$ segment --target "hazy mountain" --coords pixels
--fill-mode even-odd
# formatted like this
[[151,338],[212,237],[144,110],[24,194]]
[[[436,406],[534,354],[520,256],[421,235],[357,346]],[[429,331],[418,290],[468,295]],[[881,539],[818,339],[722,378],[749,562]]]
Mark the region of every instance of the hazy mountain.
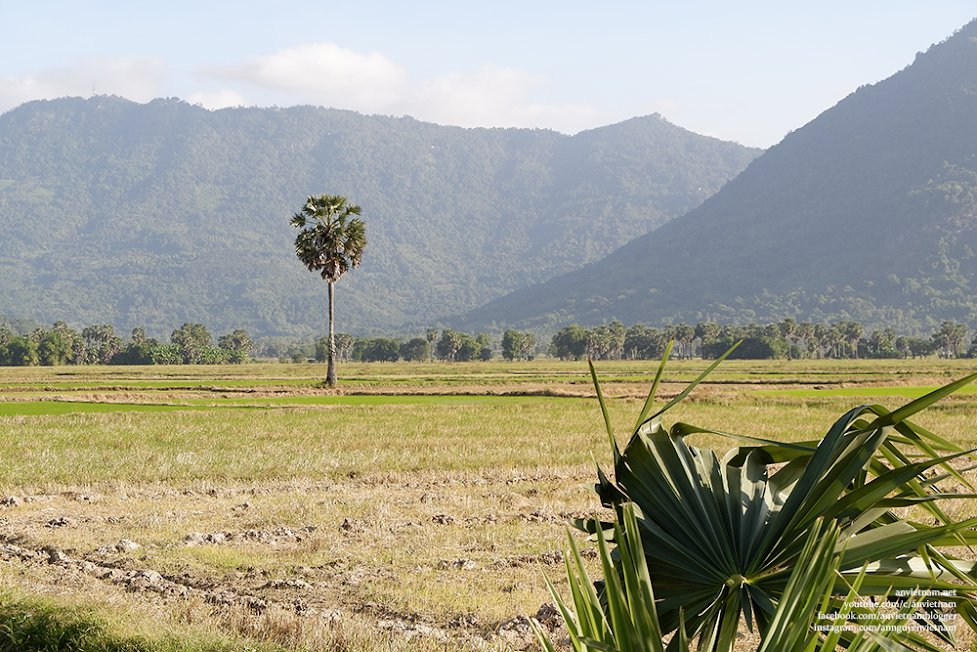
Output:
[[745,167],[760,151],[696,135],[653,115],[569,136],[546,130],[454,128],[396,118],[309,107],[207,111],[172,98],[143,105],[105,96],[30,102],[0,116],[0,312],[45,323],[61,319],[75,326],[109,322],[123,332],[138,325],[163,336],[186,321],[202,322],[216,333],[243,327],[253,334],[316,334],[326,329],[326,284],[295,259],[289,218],[311,193],[342,194],[362,206],[369,243],[362,266],[340,281],[337,294],[338,328],[355,332],[394,331],[409,322],[425,325],[599,259],[630,240],[697,206]]
[[876,327],[890,325],[907,332],[949,319],[977,322],[977,102],[977,24],[976,20],[917,58],[914,63],[886,80],[860,89],[756,159],[745,171],[697,209],[628,244],[596,263],[495,301],[452,323],[457,327],[482,328],[492,322],[523,327],[554,327],[575,321],[586,326],[619,319],[625,323],[768,322],[792,316],[800,320],[855,319]]

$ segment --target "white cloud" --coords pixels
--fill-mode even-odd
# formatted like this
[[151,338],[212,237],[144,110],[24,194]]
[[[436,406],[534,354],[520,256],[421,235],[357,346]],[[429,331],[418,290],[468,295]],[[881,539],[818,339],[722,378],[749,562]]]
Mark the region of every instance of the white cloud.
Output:
[[113,59],[106,57],[91,57],[81,60],[69,67],[50,69],[19,75],[0,77],[0,111],[5,111],[27,101],[39,99],[50,99],[67,96],[118,95],[140,102],[147,102],[159,96],[162,80],[165,74],[165,67],[159,59]]
[[185,99],[191,104],[200,105],[207,109],[214,110],[231,107],[242,106],[248,104],[245,98],[242,94],[230,89],[222,89],[212,92],[198,92],[192,94]]
[[572,132],[591,126],[598,118],[598,111],[591,105],[551,104],[534,99],[548,84],[546,77],[514,69],[487,65],[472,73],[451,73],[423,82],[412,89],[404,104],[404,112],[436,122],[464,126],[532,127],[548,126]]
[[569,104],[547,99],[550,82],[544,75],[489,64],[473,71],[455,71],[422,80],[412,80],[406,69],[377,52],[362,54],[331,43],[315,43],[296,46],[229,65],[200,66],[193,77],[173,78],[160,59],[113,59],[106,57],[90,57],[67,66],[0,78],[0,113],[27,101],[68,96],[119,95],[138,102],[147,102],[159,96],[173,94],[212,110],[232,106],[315,104],[372,114],[409,115],[424,121],[469,127],[546,127],[572,133],[604,123],[598,110],[590,104]]
[[394,101],[403,93],[408,84],[406,71],[376,52],[363,55],[330,43],[315,43],[281,50],[271,55],[257,57],[240,64],[225,66],[205,66],[200,69],[201,76],[227,81],[242,82],[262,88],[285,92],[293,96],[340,108],[369,111]]
[[[331,43],[301,45],[234,65],[201,67],[198,72],[203,77],[244,85],[265,94],[270,90],[282,104],[306,102],[362,112],[412,116],[422,120],[468,127],[550,127],[571,133],[599,124],[599,113],[592,105],[548,103],[537,98],[549,85],[545,76],[488,64],[473,72],[454,72],[413,83],[406,70],[377,52],[361,54]],[[216,108],[221,102],[197,100],[210,108]],[[243,104],[243,96],[236,96],[233,103]]]

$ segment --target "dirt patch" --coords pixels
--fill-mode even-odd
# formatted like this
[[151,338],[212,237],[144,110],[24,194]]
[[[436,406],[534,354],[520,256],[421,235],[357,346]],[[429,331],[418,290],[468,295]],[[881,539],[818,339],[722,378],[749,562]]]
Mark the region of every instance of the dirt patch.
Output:
[[[511,471],[487,473],[393,473],[365,475],[344,482],[295,480],[261,485],[68,487],[49,493],[0,498],[0,561],[25,581],[58,573],[59,592],[87,592],[93,581],[121,595],[157,603],[163,611],[195,614],[241,633],[259,631],[258,622],[288,623],[292,631],[333,630],[345,623],[367,620],[384,635],[405,641],[423,639],[455,649],[523,649],[535,643],[527,624],[550,599],[543,584],[542,571],[559,580],[569,519],[593,514],[596,498],[579,487],[592,471],[567,469],[541,472]],[[555,641],[565,638],[557,621],[547,616]]]

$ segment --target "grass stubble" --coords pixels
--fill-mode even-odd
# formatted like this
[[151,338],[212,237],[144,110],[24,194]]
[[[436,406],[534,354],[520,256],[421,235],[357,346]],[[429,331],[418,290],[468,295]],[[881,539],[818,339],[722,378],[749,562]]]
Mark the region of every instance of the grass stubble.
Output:
[[[598,409],[579,364],[546,362],[535,366],[351,365],[345,395],[402,396],[476,393],[498,396],[498,400],[311,404],[307,397],[328,394],[314,385],[314,365],[277,365],[201,370],[137,368],[129,379],[84,367],[52,391],[50,370],[16,371],[0,401],[83,400],[87,405],[213,403],[213,408],[138,412],[118,405],[102,412],[0,416],[0,497],[16,497],[0,511],[0,615],[25,638],[30,622],[49,635],[83,637],[89,649],[159,649],[456,650],[503,648],[510,640],[491,633],[517,615],[532,616],[549,598],[542,579],[543,572],[563,588],[563,568],[556,553],[565,546],[566,520],[600,510],[595,496],[584,487],[594,481],[594,461],[611,468]],[[724,431],[795,441],[819,436],[848,408],[871,399],[819,394],[815,387],[907,386],[943,382],[950,371],[929,360],[925,365],[733,364],[724,383],[705,384],[671,413],[672,418]],[[615,430],[625,437],[640,406],[650,363],[609,363],[605,370]],[[916,421],[960,444],[975,445],[973,400],[963,394],[926,411]],[[665,395],[702,366],[700,361],[680,361]],[[726,450],[732,442],[701,435],[694,444]],[[233,400],[275,398],[262,407],[233,407]],[[762,395],[769,388],[812,389],[793,395]],[[890,395],[877,401],[894,407],[904,401]],[[151,381],[159,386],[143,391],[136,384]]]

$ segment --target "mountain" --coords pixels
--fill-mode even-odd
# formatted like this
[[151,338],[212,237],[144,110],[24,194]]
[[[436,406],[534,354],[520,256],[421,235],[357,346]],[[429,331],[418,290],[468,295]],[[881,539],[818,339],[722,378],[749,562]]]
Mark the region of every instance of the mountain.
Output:
[[0,117],[0,313],[48,324],[61,319],[75,327],[108,322],[123,332],[138,326],[163,337],[184,322],[201,322],[216,333],[244,327],[251,335],[307,335],[325,332],[327,284],[296,260],[289,219],[310,194],[342,194],[362,207],[369,243],[361,266],[337,283],[337,328],[359,333],[396,331],[408,323],[425,327],[515,290],[594,262],[628,241],[695,207],[743,169],[760,151],[694,134],[653,115],[569,136],[546,130],[454,128],[397,118],[310,107],[279,109],[239,108],[210,111],[170,98],[139,105],[114,96],[28,102]]
[[712,321],[724,323],[769,323],[787,317],[814,321],[854,319],[873,327],[891,326],[909,334],[948,319],[977,322],[977,96],[977,19],[885,81],[859,89],[753,161],[745,171],[695,210],[625,245],[603,259],[581,269],[503,297],[450,322],[456,328],[482,329],[488,325],[551,329],[573,322],[589,326],[618,319],[627,324]]

